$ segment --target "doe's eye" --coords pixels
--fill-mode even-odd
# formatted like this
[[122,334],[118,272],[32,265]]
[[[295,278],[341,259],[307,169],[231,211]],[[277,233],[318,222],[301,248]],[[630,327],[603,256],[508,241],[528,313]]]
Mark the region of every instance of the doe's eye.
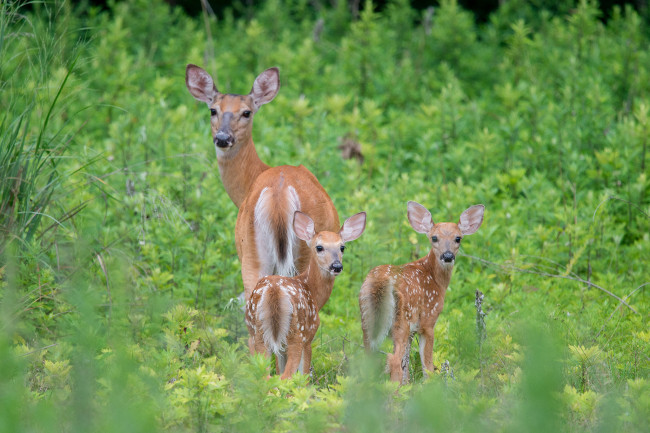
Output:
[[318,252],[322,252],[324,250],[323,246],[319,245],[317,246],[316,247],[316,251]]
[[456,243],[460,243],[462,238],[459,236],[458,235],[455,239]]
[[242,117],[249,118],[251,114],[251,111],[247,110],[242,113]]
[[345,246],[341,246],[340,249],[341,252],[343,253],[345,249]]
[[435,242],[434,243],[438,241],[438,240],[437,236],[432,236],[431,240],[433,241],[431,242]]
[[210,109],[211,115],[212,116],[216,116],[217,114],[217,110],[213,108]]

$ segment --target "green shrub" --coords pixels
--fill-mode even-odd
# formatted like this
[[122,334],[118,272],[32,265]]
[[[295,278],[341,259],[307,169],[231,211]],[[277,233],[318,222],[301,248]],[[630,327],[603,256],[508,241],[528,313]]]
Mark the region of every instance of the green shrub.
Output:
[[[645,431],[648,411],[647,264],[650,258],[650,184],[648,180],[648,24],[631,8],[615,9],[608,23],[601,22],[595,2],[506,2],[481,26],[453,0],[418,15],[404,0],[391,1],[383,12],[367,1],[356,16],[346,2],[267,1],[257,5],[234,4],[245,16],[235,19],[232,11],[193,19],[162,1],[111,2],[106,12],[84,4],[3,2],[0,8],[0,307],[0,431],[419,431]],[[280,67],[282,87],[277,98],[259,111],[252,134],[261,158],[270,165],[305,164],[329,192],[342,218],[365,209],[369,219],[365,234],[346,250],[346,266],[321,314],[321,326],[314,342],[313,374],[280,381],[269,358],[249,355],[240,302],[241,276],[233,236],[237,210],[222,188],[210,135],[208,111],[186,92],[183,75],[187,62],[206,66],[223,92],[247,93],[257,73],[270,66]],[[417,200],[432,210],[434,221],[455,221],[466,207],[481,202],[487,207],[483,228],[464,243],[436,331],[433,362],[440,370],[424,379],[415,341],[411,354],[412,383],[402,386],[386,381],[384,353],[367,356],[362,349],[357,295],[366,273],[377,264],[402,264],[427,254],[428,241],[414,232],[406,220],[406,200]],[[475,290],[484,292],[485,334],[477,344]],[[364,161],[342,160],[339,146],[359,144]],[[389,339],[380,350],[393,349]]]

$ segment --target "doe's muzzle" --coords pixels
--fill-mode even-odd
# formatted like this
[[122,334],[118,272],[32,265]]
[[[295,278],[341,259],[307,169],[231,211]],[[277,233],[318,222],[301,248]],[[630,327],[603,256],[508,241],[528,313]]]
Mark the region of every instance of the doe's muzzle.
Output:
[[335,273],[337,274],[341,272],[343,270],[343,266],[341,262],[339,261],[335,261],[337,262],[332,263],[330,267],[330,270]]
[[214,142],[216,146],[220,148],[224,148],[228,147],[232,145],[234,141],[234,137],[232,135],[220,130],[221,131],[218,131],[214,138]]

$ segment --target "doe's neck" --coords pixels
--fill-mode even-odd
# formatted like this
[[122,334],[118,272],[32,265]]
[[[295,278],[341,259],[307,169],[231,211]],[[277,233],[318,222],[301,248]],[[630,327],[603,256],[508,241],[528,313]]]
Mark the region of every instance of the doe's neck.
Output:
[[246,142],[232,155],[226,154],[217,156],[220,175],[227,193],[235,205],[239,208],[248,194],[251,187],[257,178],[261,173],[270,167],[259,159],[252,137]]

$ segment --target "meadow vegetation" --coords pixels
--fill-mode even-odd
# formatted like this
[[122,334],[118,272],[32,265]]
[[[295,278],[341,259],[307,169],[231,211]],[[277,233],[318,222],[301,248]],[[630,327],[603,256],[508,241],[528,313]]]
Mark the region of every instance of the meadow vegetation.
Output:
[[[583,0],[549,13],[522,0],[505,1],[485,24],[477,25],[472,15],[450,0],[431,10],[416,12],[406,0],[393,0],[379,13],[367,1],[356,19],[343,1],[267,0],[241,18],[231,12],[193,18],[159,0],[111,2],[108,11],[70,2],[0,2],[0,432],[294,431],[434,431],[519,432],[646,431],[650,418],[650,271],[650,61],[648,21],[631,8],[616,9],[605,24],[594,1]],[[265,378],[269,361],[248,354],[243,314],[237,298],[243,289],[233,235],[237,211],[220,183],[206,105],[196,102],[184,87],[185,64],[196,63],[211,72],[222,92],[247,93],[258,73],[271,66],[280,67],[281,93],[256,115],[253,136],[261,159],[271,165],[305,164],[328,191],[342,218],[365,209],[369,219],[364,235],[346,249],[345,268],[321,314],[321,325],[313,344],[313,377]],[[417,350],[411,352],[412,383],[400,387],[387,380],[384,354],[368,357],[363,353],[357,295],[366,273],[377,264],[403,264],[427,253],[428,241],[410,228],[406,216],[406,200],[416,200],[431,210],[435,221],[454,221],[470,204],[486,205],[483,227],[463,243],[436,332],[433,363],[440,368],[430,379],[422,378]],[[342,159],[339,146],[359,146],[364,160]],[[483,292],[483,315],[476,316],[475,291]],[[381,351],[392,351],[389,339]]]

